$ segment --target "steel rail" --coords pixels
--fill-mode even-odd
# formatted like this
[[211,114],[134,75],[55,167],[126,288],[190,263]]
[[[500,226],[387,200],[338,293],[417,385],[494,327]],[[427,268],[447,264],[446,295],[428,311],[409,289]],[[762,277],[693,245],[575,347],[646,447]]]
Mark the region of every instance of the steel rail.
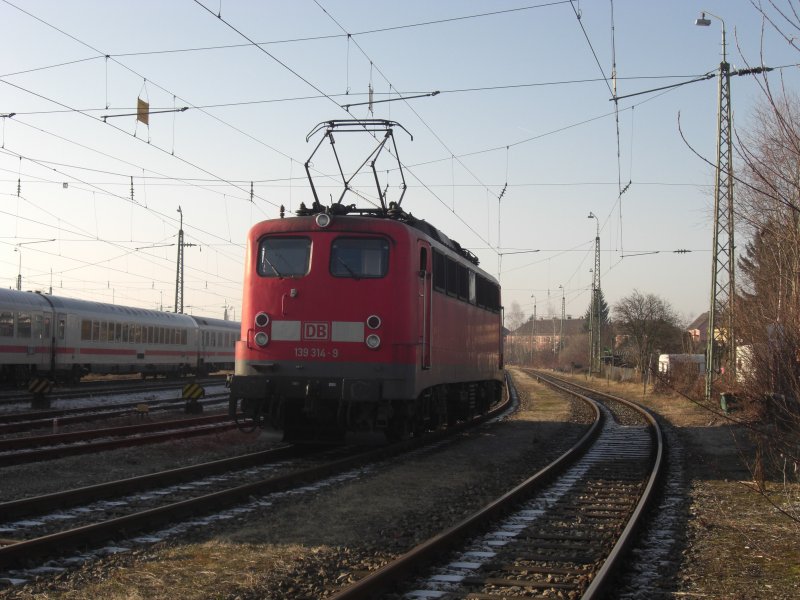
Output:
[[[595,419],[589,429],[567,452],[514,488],[475,513],[448,529],[424,542],[385,566],[380,568],[347,587],[330,596],[330,600],[359,600],[377,597],[389,588],[410,576],[417,570],[456,546],[473,533],[476,529],[508,513],[513,507],[530,496],[568,468],[593,442],[601,431],[603,420],[600,410],[594,402],[587,400],[594,412]],[[509,377],[508,386],[512,396],[516,397],[516,391]]]
[[10,568],[20,564],[28,563],[33,559],[53,554],[56,548],[60,551],[103,541],[138,531],[147,530],[190,516],[194,517],[225,508],[245,501],[253,496],[277,492],[331,476],[340,472],[416,449],[425,445],[434,444],[498,416],[507,409],[511,402],[510,394],[505,400],[483,415],[451,427],[360,454],[307,469],[242,485],[182,501],[97,523],[0,547],[0,568]]
[[82,454],[88,454],[107,450],[145,445],[185,438],[194,437],[236,429],[237,425],[226,416],[219,421],[203,424],[195,424],[191,427],[177,428],[155,433],[133,433],[128,437],[118,437],[114,439],[104,439],[62,446],[56,446],[17,451],[11,451],[0,455],[0,467],[55,459]]
[[[147,405],[150,412],[170,409],[185,404],[186,399],[180,398],[167,398],[157,400],[151,399],[147,400],[143,399],[134,402],[114,403],[76,408],[69,408],[9,413],[0,413],[0,432],[13,432],[14,425],[36,422],[48,423],[57,418],[62,423],[83,416],[97,416],[97,418],[105,418],[110,415],[121,414],[130,414],[138,407],[143,404]],[[226,400],[230,394],[226,391],[219,393],[211,393],[198,402],[202,404]]]
[[544,376],[537,373],[538,378],[550,384],[548,380],[553,380],[571,385],[587,392],[605,397],[621,403],[642,414],[651,426],[651,430],[655,438],[655,453],[654,464],[646,486],[626,526],[602,566],[595,575],[591,583],[582,596],[580,600],[596,600],[605,596],[609,591],[609,585],[627,551],[635,540],[635,536],[644,519],[646,513],[657,494],[659,481],[663,476],[665,469],[666,448],[663,433],[655,416],[646,408],[628,400],[551,376]]
[[[154,383],[130,379],[117,381],[87,381],[75,386],[70,386],[62,388],[54,388],[53,394],[57,394],[60,399],[70,399],[90,397],[97,394],[120,394],[146,392],[152,392],[182,389],[187,383],[197,383],[201,385],[220,385],[225,383],[223,375],[200,379],[188,378],[182,381],[162,381]],[[32,393],[0,388],[0,405],[9,404],[21,404],[30,402]]]
[[292,457],[303,456],[317,450],[315,446],[286,446],[198,464],[73,489],[0,503],[0,514],[7,520],[39,514],[44,511],[69,508],[80,504],[119,496],[125,494],[183,482],[224,472],[268,463]]
[[201,425],[213,424],[231,420],[227,413],[185,419],[173,419],[142,424],[78,431],[23,437],[0,439],[0,452],[12,450],[24,449],[97,439],[140,434]]
[[[146,404],[148,408],[146,414],[150,415],[156,412],[164,412],[172,410],[181,410],[185,408],[186,400],[182,399],[171,399],[156,403],[152,401],[121,405],[105,407],[95,407],[80,409],[69,409],[63,412],[63,416],[36,418],[29,420],[18,419],[7,421],[0,416],[0,434],[17,433],[57,426],[64,426],[74,424],[129,416],[142,415],[134,409],[141,404]],[[210,395],[197,403],[205,407],[224,404],[226,408],[229,394],[221,394],[219,395]],[[27,417],[32,417],[31,413],[26,413]]]

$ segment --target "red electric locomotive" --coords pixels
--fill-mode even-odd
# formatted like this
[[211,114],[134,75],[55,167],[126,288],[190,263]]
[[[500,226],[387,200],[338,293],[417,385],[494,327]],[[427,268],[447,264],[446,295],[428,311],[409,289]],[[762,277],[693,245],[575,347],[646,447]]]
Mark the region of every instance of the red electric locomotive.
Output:
[[[260,222],[249,231],[246,254],[241,337],[236,346],[235,374],[231,382],[231,411],[255,424],[268,424],[283,430],[286,438],[340,435],[347,431],[384,430],[391,439],[483,412],[501,395],[503,374],[500,289],[496,280],[479,268],[477,258],[430,225],[399,210],[399,203],[386,204],[378,188],[382,207],[360,209],[338,203],[325,207],[318,203],[316,199],[311,209],[301,206],[296,216]],[[326,136],[355,122],[328,122]],[[392,122],[370,121],[367,127],[381,127],[390,138]]]

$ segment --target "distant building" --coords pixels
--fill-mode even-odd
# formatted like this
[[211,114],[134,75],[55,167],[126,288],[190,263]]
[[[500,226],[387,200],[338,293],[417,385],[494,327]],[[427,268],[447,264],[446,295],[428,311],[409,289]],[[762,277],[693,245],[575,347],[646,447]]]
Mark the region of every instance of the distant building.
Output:
[[559,349],[564,347],[570,338],[579,335],[584,335],[588,332],[586,318],[574,319],[570,317],[563,320],[558,316],[556,317],[541,317],[536,319],[535,323],[530,319],[514,331],[509,331],[505,339],[505,354],[509,362],[522,362],[534,352],[550,352],[557,353]]
[[692,349],[696,351],[704,351],[707,343],[708,335],[708,329],[709,313],[705,312],[696,318],[687,328],[687,333],[689,334],[693,348]]

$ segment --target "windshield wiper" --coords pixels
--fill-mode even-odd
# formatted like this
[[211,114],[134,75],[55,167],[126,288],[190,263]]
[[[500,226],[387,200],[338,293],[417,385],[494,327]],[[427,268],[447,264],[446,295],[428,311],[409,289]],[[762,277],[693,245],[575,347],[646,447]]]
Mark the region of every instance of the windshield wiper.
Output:
[[264,253],[262,259],[263,257],[263,262],[267,264],[274,272],[279,278],[283,278],[284,277],[277,269],[269,259],[267,258],[266,253]]
[[340,256],[337,255],[336,258],[338,262],[340,262],[351,276],[353,278],[356,280],[360,280],[360,276],[355,273]]

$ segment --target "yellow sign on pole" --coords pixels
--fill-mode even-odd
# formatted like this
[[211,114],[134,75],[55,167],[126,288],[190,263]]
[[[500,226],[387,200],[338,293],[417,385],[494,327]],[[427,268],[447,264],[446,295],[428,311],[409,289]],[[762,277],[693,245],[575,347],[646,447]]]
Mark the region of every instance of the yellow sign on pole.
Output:
[[137,120],[149,126],[149,102],[145,101],[138,97],[137,108]]

